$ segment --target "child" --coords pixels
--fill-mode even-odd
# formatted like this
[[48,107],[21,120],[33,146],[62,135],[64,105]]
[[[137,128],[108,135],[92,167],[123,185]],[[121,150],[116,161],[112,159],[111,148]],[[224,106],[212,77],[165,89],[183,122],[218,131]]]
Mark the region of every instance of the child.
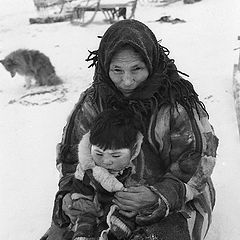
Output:
[[[83,211],[77,216],[68,215],[72,222],[69,228],[74,232],[72,240],[95,239],[106,239],[107,234],[112,234],[118,239],[122,239],[129,236],[135,227],[134,219],[126,218],[119,213],[116,205],[112,204],[114,192],[119,191],[127,191],[126,187],[138,184],[130,177],[135,171],[133,161],[139,154],[143,138],[141,121],[135,117],[127,110],[106,110],[97,116],[91,128],[89,133],[85,135],[78,148],[79,162],[75,173],[74,186],[74,191],[65,197],[63,203],[63,208],[72,201],[72,205],[77,207]],[[89,147],[91,154],[89,156]]]

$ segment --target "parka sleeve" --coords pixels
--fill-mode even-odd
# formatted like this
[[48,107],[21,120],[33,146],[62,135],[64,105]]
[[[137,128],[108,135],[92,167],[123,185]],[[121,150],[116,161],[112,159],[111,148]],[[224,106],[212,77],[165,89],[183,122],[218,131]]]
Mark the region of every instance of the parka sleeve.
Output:
[[161,158],[160,160],[164,162],[167,170],[161,180],[153,186],[165,202],[169,211],[177,211],[181,209],[186,202],[198,196],[205,188],[210,179],[215,163],[216,154],[218,143],[218,139],[215,135],[214,131],[208,120],[208,115],[200,105],[190,113],[179,104],[176,109],[164,108],[163,112],[159,112],[155,130],[155,138],[159,145],[158,145]]
[[53,215],[52,217],[55,224],[56,224],[60,227],[64,227],[69,225],[70,221],[68,217],[64,213],[62,209],[62,205],[63,199],[66,194],[71,192],[74,188],[76,181],[74,177],[75,170],[78,163],[78,145],[82,138],[84,134],[88,132],[90,127],[93,120],[97,114],[97,109],[92,97],[92,92],[91,87],[82,93],[78,102],[75,106],[67,121],[67,123],[63,130],[62,141],[57,146],[57,157],[56,162],[57,168],[60,172],[59,189],[56,195],[54,204]]
[[60,173],[60,178],[74,173],[78,162],[78,145],[84,135],[88,132],[90,127],[93,120],[97,114],[97,109],[92,99],[92,95],[91,88],[82,93],[78,102],[75,106],[73,110],[68,119],[63,131],[61,143],[57,144],[57,155],[56,164],[58,169]]

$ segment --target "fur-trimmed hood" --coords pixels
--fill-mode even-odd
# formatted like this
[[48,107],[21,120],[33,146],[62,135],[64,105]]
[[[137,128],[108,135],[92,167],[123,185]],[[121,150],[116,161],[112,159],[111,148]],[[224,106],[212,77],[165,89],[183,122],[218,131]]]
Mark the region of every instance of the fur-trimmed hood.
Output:
[[[92,157],[90,153],[89,148],[91,147],[89,143],[89,133],[90,135],[89,131],[88,133],[84,135],[82,140],[78,146],[78,158],[79,162],[76,169],[75,173],[75,177],[80,180],[83,180],[86,170],[91,169],[92,171],[93,176],[98,183],[100,183],[103,188],[110,192],[114,192],[122,190],[124,186],[116,179],[114,174],[109,173],[108,170],[103,168],[99,166],[96,166]],[[133,163],[133,161],[138,155],[141,149],[141,147],[143,140],[143,135],[139,132],[137,137],[136,148],[134,153],[131,158],[130,163],[126,168],[132,168],[131,172],[135,174],[135,167]]]

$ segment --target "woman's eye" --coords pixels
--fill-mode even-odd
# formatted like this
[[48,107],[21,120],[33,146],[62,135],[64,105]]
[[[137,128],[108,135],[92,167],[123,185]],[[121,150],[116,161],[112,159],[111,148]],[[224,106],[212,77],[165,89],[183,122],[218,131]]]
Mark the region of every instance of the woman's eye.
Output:
[[138,71],[142,69],[141,67],[137,67],[133,69],[134,72]]
[[117,74],[119,74],[123,72],[121,69],[113,69],[112,71]]
[[112,157],[116,158],[120,157],[120,155],[112,155]]
[[96,153],[97,156],[103,156],[103,154],[101,153]]

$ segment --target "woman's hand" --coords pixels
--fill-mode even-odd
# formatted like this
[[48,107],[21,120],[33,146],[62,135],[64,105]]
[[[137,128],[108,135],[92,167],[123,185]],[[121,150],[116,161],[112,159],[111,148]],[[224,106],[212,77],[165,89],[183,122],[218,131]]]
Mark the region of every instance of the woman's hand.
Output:
[[139,211],[147,207],[149,207],[155,204],[158,200],[158,196],[147,187],[145,186],[138,186],[136,187],[131,187],[127,188],[127,191],[118,192],[114,195],[115,199],[112,201],[120,208],[119,213],[120,213],[125,216],[130,218],[136,215],[138,211]]

